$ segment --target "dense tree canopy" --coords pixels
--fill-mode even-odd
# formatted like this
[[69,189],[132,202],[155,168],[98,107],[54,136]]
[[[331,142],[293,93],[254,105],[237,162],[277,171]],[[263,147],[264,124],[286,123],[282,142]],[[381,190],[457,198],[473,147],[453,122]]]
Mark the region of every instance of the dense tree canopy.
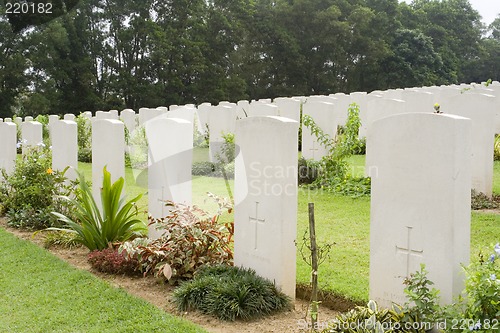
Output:
[[96,0],[61,1],[61,6],[53,17],[25,16],[0,16],[0,116],[76,113],[86,110],[150,107],[219,101],[358,91],[500,79],[500,16],[488,28],[482,25],[478,14],[466,0],[414,0],[410,5],[396,0]]

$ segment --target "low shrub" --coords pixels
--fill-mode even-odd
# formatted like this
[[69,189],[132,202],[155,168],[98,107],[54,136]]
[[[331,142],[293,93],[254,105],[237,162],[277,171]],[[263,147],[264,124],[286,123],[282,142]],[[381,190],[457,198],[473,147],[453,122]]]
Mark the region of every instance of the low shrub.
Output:
[[101,189],[101,207],[97,204],[90,187],[85,180],[83,175],[79,173],[79,190],[76,197],[62,197],[68,202],[72,204],[75,208],[73,212],[74,218],[57,212],[52,213],[64,224],[64,228],[49,228],[49,230],[64,231],[73,233],[77,241],[91,250],[102,250],[108,247],[115,242],[123,242],[135,237],[141,237],[145,235],[147,230],[146,226],[138,217],[138,209],[136,203],[142,196],[142,194],[128,201],[122,196],[124,185],[124,179],[121,177],[113,183],[111,183],[111,175],[104,166],[103,173],[103,183]]
[[195,176],[212,176],[215,171],[215,164],[211,162],[207,161],[202,161],[204,162],[199,162],[193,163],[192,168],[192,175]]
[[216,197],[219,204],[219,211],[215,216],[211,216],[206,212],[196,207],[192,207],[168,202],[170,212],[168,216],[160,219],[154,219],[150,217],[150,224],[159,230],[164,232],[161,237],[155,240],[140,238],[121,244],[120,250],[125,252],[129,258],[137,258],[141,264],[141,268],[144,274],[153,273],[157,276],[164,276],[173,283],[179,279],[191,278],[198,269],[207,265],[222,264],[231,264],[233,257],[232,249],[233,223],[219,224],[218,220],[224,208],[231,212],[232,206],[226,201]]
[[58,225],[57,220],[49,213],[55,209],[66,213],[71,212],[71,205],[60,199],[60,195],[72,195],[75,184],[68,183],[64,174],[66,170],[60,172],[52,169],[51,151],[42,145],[38,147],[28,148],[22,158],[17,160],[15,169],[11,174],[7,174],[3,169],[0,184],[0,214],[7,214],[8,224],[13,227],[37,230]]
[[495,137],[494,146],[494,160],[500,160],[500,135],[497,134]]
[[312,160],[308,160],[303,157],[301,157],[298,162],[298,185],[307,184],[311,184],[316,181],[320,170],[320,163],[316,161]]
[[74,234],[66,232],[56,231],[48,231],[43,233],[43,244],[45,248],[50,248],[54,246],[59,246],[72,249],[73,248],[80,247],[81,245],[75,238]]
[[494,209],[499,207],[498,203],[481,192],[477,192],[476,190],[472,189],[471,194],[471,209],[475,210],[488,209]]
[[174,291],[173,299],[180,311],[198,310],[206,314],[214,316],[222,320],[233,321],[237,319],[248,320],[257,318],[290,308],[290,299],[278,290],[273,283],[257,275],[253,270],[223,265],[207,267],[197,272],[193,280],[184,283]]
[[138,273],[139,269],[139,263],[136,259],[132,259],[128,258],[124,254],[119,252],[115,249],[111,248],[108,248],[103,250],[95,250],[88,254],[88,261],[94,269],[100,272],[112,274],[126,274],[133,275]]

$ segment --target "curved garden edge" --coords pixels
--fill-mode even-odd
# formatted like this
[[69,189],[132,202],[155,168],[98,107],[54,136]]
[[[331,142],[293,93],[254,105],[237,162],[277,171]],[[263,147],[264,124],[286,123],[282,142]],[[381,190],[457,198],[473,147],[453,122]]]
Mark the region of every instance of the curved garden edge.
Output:
[[[84,248],[75,248],[71,249],[59,247],[51,247],[49,251],[75,268],[88,271],[111,284],[112,286],[123,289],[134,296],[142,298],[150,303],[171,314],[182,317],[203,327],[210,332],[218,333],[257,332],[305,332],[305,319],[309,303],[307,301],[297,298],[294,304],[294,309],[269,316],[259,320],[245,322],[241,321],[231,322],[225,322],[198,312],[180,313],[171,299],[172,292],[175,288],[151,276],[143,277],[135,277],[105,274],[93,270],[87,260],[88,249]],[[34,236],[33,232],[16,229],[8,226],[5,218],[0,217],[0,227],[22,239],[32,242],[43,248],[42,238],[40,234]],[[339,313],[325,306],[321,306],[319,313],[319,322],[325,324],[334,318]],[[300,287],[298,296],[307,295],[305,288]],[[343,302],[344,306],[349,303]],[[327,306],[332,304],[326,302]]]

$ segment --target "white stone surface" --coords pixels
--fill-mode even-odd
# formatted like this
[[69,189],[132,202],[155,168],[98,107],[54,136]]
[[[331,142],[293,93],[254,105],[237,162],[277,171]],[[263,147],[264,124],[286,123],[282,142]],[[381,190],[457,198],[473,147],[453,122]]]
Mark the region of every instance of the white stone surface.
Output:
[[[320,101],[316,102],[313,100],[308,99],[303,105],[303,114],[311,116],[317,126],[322,129],[324,133],[328,135],[333,139],[336,135],[338,126],[340,125],[341,117],[336,112],[334,104]],[[328,151],[324,146],[319,143],[316,136],[312,135],[310,129],[303,125],[302,130],[302,156],[306,159],[311,159],[319,161],[322,157],[327,155]]]
[[391,99],[381,98],[376,98],[369,101],[366,106],[367,111],[366,114],[366,128],[369,129],[375,121],[392,115],[406,113],[406,102],[402,100]]
[[255,116],[277,116],[278,114],[278,106],[270,103],[260,102],[261,101],[257,102],[254,102],[249,104],[248,116],[252,117]]
[[450,304],[454,296],[458,296],[463,289],[464,277],[461,264],[467,265],[469,261],[470,246],[471,125],[471,120],[459,116],[417,113],[412,113],[388,117],[375,122],[369,130],[367,140],[367,149],[373,157],[373,163],[377,168],[372,174],[370,245],[370,297],[384,307],[390,307],[392,302],[403,304],[405,300],[403,280],[411,273],[420,269],[420,263],[425,264],[429,273],[428,278],[435,283],[434,287],[440,290],[442,304]]
[[406,110],[405,109],[406,113],[434,113],[434,108],[435,101],[436,96],[430,92],[420,91],[413,91],[405,90],[402,94],[402,99],[406,102],[405,106]]
[[493,179],[493,154],[495,126],[495,97],[489,95],[477,94],[465,92],[442,99],[440,106],[441,111],[445,114],[453,114],[468,118],[472,120],[472,188],[491,197],[492,193]]
[[139,126],[144,126],[145,122],[149,120],[162,115],[166,113],[166,111],[162,109],[144,108],[140,108],[139,111]]
[[122,121],[111,119],[99,119],[92,122],[92,188],[94,196],[99,203],[100,201],[100,188],[102,187],[103,171],[105,165],[110,173],[112,182],[120,178],[125,176],[125,162],[124,158],[125,144],[125,140],[124,125]]
[[197,108],[196,112],[198,129],[199,133],[203,134],[207,132],[208,121],[209,115],[210,110],[214,107],[209,103],[201,103]]
[[[191,175],[193,147],[193,124],[184,119],[170,118],[163,116],[148,121],[145,125],[146,133],[149,145],[148,156],[148,200],[149,214],[157,219],[168,215],[168,207],[165,206],[165,201],[168,200],[184,204],[190,205],[192,196],[192,175]],[[158,238],[162,233],[151,226],[149,226],[149,238]]]
[[277,98],[272,102],[278,106],[278,116],[292,119],[298,122],[300,121],[301,102],[299,99],[289,98]]
[[[17,151],[16,147],[17,141],[17,127],[15,123],[11,122],[1,122],[0,125],[0,169],[5,169],[8,174],[12,173],[15,168],[15,163],[17,156]],[[1,178],[1,172],[0,175]]]
[[65,114],[63,119],[66,120],[75,121],[75,117],[76,118],[74,114]]
[[196,110],[194,107],[190,106],[180,106],[166,113],[167,117],[168,118],[183,119],[191,123],[192,124],[194,124],[194,119]]
[[22,153],[25,154],[30,147],[35,147],[41,145],[43,142],[43,125],[36,121],[23,122],[21,127],[22,135]]
[[136,128],[138,124],[136,122],[136,113],[131,109],[125,109],[121,111],[120,116],[120,120],[123,122],[129,133],[130,134],[132,134]]
[[75,180],[77,177],[76,171],[78,168],[78,157],[77,126],[76,122],[71,120],[57,120],[52,126],[52,132],[51,136],[52,140],[52,169],[62,171],[67,167],[71,167],[67,171],[65,175],[68,179]]
[[234,133],[235,129],[236,119],[236,107],[227,105],[219,105],[211,109],[208,116],[209,120],[209,156],[211,162],[217,162],[217,157],[220,153],[220,150],[224,142],[223,135],[230,133]]
[[250,102],[247,100],[241,100],[237,102],[237,106],[236,109],[237,119],[242,119],[248,117],[249,113],[250,106]]
[[295,142],[297,143],[298,123],[288,118],[276,117],[251,117],[237,121],[236,127],[236,144],[240,149],[235,166],[235,242],[234,257],[235,265],[254,269],[257,274],[275,282],[278,287],[290,297],[295,298],[296,272],[296,248],[295,244],[297,220],[297,148]]

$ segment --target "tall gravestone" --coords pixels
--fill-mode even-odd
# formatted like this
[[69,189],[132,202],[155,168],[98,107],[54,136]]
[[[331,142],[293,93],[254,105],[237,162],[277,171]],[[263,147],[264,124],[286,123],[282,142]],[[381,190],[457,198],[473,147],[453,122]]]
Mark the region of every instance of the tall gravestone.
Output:
[[75,121],[76,116],[73,114],[65,114],[63,118],[65,120]]
[[121,177],[125,177],[125,161],[124,157],[125,145],[125,135],[123,122],[113,119],[101,119],[92,121],[92,188],[95,199],[100,203],[100,188],[102,187],[103,173],[103,168],[106,166],[111,175],[112,183]]
[[208,124],[209,113],[210,111],[214,106],[213,106],[209,103],[201,103],[197,108],[196,112],[198,129],[199,133],[203,134],[207,132]]
[[[303,105],[303,114],[311,117],[315,123],[322,131],[333,139],[336,135],[338,126],[340,125],[341,119],[340,113],[336,113],[334,104],[330,103],[312,100],[308,99]],[[302,156],[306,159],[321,160],[322,157],[328,154],[327,148],[320,143],[315,135],[313,135],[310,129],[303,125],[302,130]]]
[[[170,118],[163,116],[150,120],[145,124],[145,128],[149,146],[148,153],[148,200],[149,214],[155,218],[161,218],[168,215],[168,207],[165,206],[165,201],[168,200],[178,203],[190,205],[192,196],[192,175],[191,175],[193,147],[193,124],[184,119]],[[158,238],[162,233],[150,225],[149,232],[149,238]]]
[[21,127],[22,135],[22,153],[25,154],[30,147],[35,147],[41,145],[43,142],[43,128],[42,124],[36,121],[23,122]]
[[384,307],[390,307],[393,302],[400,304],[406,302],[403,281],[409,274],[419,270],[422,263],[429,272],[428,277],[440,291],[442,304],[450,304],[454,296],[458,296],[463,289],[464,276],[461,265],[469,263],[470,242],[471,128],[471,120],[462,117],[451,115],[413,113],[392,116],[376,121],[369,130],[367,138],[367,150],[372,156],[372,161],[376,169],[372,171],[370,246],[370,297]]
[[77,126],[76,122],[69,120],[57,120],[52,126],[52,132],[51,136],[52,140],[52,169],[61,171],[68,167],[70,167],[65,175],[69,179],[73,180],[77,178],[76,170],[78,169],[78,157]]
[[167,112],[163,109],[144,108],[140,108],[139,111],[139,126],[142,126],[149,120],[162,115],[166,113]]
[[136,121],[136,113],[131,109],[125,109],[121,111],[120,116],[120,120],[124,122],[125,127],[128,131],[129,134],[132,134],[137,126]]
[[236,121],[236,107],[233,106],[227,105],[219,105],[211,109],[208,114],[209,126],[209,153],[210,161],[214,162],[218,161],[218,157],[221,153],[221,149],[224,142],[223,135],[230,133],[234,133]]
[[445,114],[453,114],[468,118],[472,120],[472,188],[479,192],[491,197],[493,184],[493,168],[494,164],[493,157],[495,126],[495,98],[489,95],[475,94],[465,92],[460,94],[451,96],[447,98],[443,98],[440,104],[441,111]]
[[276,98],[273,103],[278,106],[278,116],[292,119],[298,122],[300,121],[301,100],[293,98]]
[[240,150],[235,165],[235,238],[234,259],[235,265],[254,269],[260,275],[275,282],[278,287],[290,297],[295,298],[296,270],[296,249],[295,245],[297,218],[297,143],[298,122],[287,118],[277,117],[251,117],[237,121],[236,127],[236,143]]
[[16,143],[17,145],[17,127],[15,123],[11,122],[1,122],[0,125],[0,169],[5,169],[8,174],[14,171],[17,154]]

